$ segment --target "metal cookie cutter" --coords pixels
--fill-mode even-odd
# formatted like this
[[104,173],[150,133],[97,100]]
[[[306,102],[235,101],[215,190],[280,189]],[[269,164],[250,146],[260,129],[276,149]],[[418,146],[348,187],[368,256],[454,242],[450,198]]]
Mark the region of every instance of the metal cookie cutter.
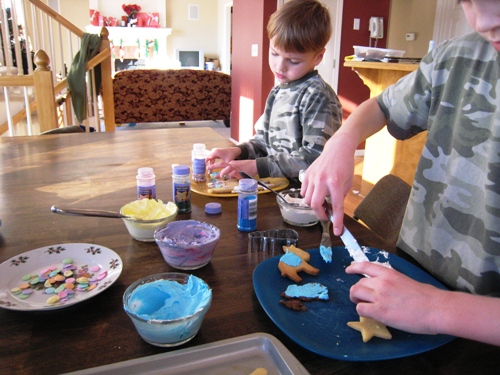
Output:
[[298,233],[292,229],[271,229],[269,230],[252,232],[248,234],[249,239],[248,246],[248,252],[267,252],[272,253],[276,252],[278,253],[282,252],[282,247],[284,246],[297,245],[298,241]]

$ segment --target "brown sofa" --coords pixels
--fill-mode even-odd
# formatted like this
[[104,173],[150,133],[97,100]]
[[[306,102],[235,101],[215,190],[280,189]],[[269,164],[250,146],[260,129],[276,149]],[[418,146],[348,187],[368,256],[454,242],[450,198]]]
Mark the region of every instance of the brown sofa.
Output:
[[226,126],[229,126],[231,107],[231,76],[226,74],[214,71],[182,69],[176,70],[136,69],[117,72],[113,79],[115,118],[116,124],[131,123],[164,122],[178,122],[212,120],[223,120]]

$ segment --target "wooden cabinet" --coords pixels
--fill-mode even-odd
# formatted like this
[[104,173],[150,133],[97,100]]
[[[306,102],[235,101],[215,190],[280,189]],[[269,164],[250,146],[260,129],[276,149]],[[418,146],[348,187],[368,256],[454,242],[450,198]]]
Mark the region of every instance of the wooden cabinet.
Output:
[[[365,196],[379,179],[388,174],[395,174],[411,185],[413,180],[417,164],[428,133],[424,132],[406,141],[399,141],[392,137],[385,128],[366,140],[362,180],[360,194]],[[401,78],[418,68],[418,64],[406,64],[371,62],[347,61],[343,66],[350,67],[355,71],[370,90],[370,97],[374,97],[381,93],[386,87],[396,82]]]

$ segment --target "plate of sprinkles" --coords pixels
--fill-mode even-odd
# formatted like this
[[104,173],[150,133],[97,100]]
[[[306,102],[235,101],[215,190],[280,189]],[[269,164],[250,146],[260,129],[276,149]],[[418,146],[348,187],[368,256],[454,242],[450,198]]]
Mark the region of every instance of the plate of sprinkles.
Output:
[[63,308],[91,298],[109,288],[118,278],[122,272],[123,263],[119,255],[111,249],[94,244],[78,243],[52,245],[32,250],[13,257],[0,264],[0,308],[23,311],[50,310]]

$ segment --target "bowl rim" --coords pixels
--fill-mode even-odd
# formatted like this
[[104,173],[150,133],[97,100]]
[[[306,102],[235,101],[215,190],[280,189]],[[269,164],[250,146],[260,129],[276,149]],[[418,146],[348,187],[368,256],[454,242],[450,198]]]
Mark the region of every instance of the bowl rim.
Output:
[[[162,230],[166,229],[169,225],[176,225],[173,223],[191,222],[201,224],[208,226],[212,229],[216,230],[218,235],[216,239],[215,238],[216,241],[220,240],[221,232],[220,228],[212,224],[192,219],[188,219],[184,220],[173,220],[160,227],[156,229],[155,230],[153,236],[154,240],[159,244],[168,244],[157,237],[157,233],[158,235]],[[201,243],[203,244],[195,245],[189,245],[190,248],[197,248],[201,246],[205,246],[207,243]],[[185,247],[183,246],[169,245],[169,246],[177,248],[178,247]]]
[[[178,207],[173,202],[169,201],[166,202],[162,201],[162,202],[165,206],[169,203],[173,203],[174,212],[168,216],[162,218],[156,219],[145,220],[141,219],[137,219],[131,216],[126,216],[122,218],[125,222],[126,221],[134,223],[160,223],[165,220],[170,219],[170,221],[177,216],[178,212]],[[125,206],[134,202],[138,200],[134,200],[134,201],[129,202],[120,207],[119,213],[122,214],[122,210]],[[158,201],[158,198],[154,200]]]
[[[287,204],[295,209],[302,210],[313,211],[311,207],[307,205],[297,203],[289,202]],[[292,192],[293,193],[299,193],[300,195],[300,189],[290,188],[292,189],[283,190],[278,193],[284,198],[285,194]],[[279,197],[276,197],[276,199],[280,208],[280,209],[284,207],[286,205],[284,205]]]
[[[192,274],[177,272],[164,272],[166,273],[161,273],[145,276],[137,280],[128,286],[123,295],[122,299],[123,307],[127,315],[144,323],[151,323],[164,325],[173,323],[182,322],[190,319],[208,310],[211,305],[213,295],[212,290],[208,284],[202,279]],[[149,282],[160,280],[165,280],[165,276],[181,276],[187,283],[188,278],[192,276],[198,279],[206,285],[210,293],[210,296],[206,304],[198,309],[193,313],[185,317],[165,320],[149,319],[145,319],[126,309],[127,303],[126,295],[131,295],[131,291],[140,285],[145,284],[147,280],[152,280]],[[177,279],[172,281],[178,281]]]

